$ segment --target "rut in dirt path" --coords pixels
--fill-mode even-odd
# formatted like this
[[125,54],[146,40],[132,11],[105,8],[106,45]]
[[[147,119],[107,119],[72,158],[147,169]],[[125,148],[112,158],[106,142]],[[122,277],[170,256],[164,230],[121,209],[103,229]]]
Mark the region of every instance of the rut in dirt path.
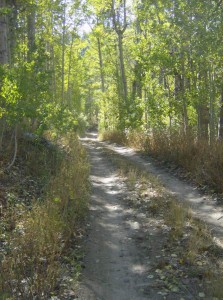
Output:
[[[86,243],[86,254],[85,263],[86,267],[83,273],[83,282],[78,299],[87,300],[141,300],[148,299],[140,291],[140,287],[144,282],[147,267],[144,262],[145,259],[141,255],[132,238],[139,225],[135,220],[131,210],[123,206],[121,199],[124,195],[125,191],[125,186],[116,173],[114,167],[100,148],[98,142],[86,139],[82,141],[88,152],[92,168],[91,171],[92,193],[90,211],[90,220],[88,237]],[[155,299],[152,295],[149,299]]]

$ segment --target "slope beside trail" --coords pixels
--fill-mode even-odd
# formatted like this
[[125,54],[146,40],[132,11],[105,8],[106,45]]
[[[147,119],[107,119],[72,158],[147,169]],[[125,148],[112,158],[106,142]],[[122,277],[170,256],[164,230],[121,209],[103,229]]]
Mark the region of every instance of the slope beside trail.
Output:
[[[82,139],[82,143],[86,147],[91,165],[91,174],[92,192],[87,237],[85,241],[85,250],[84,267],[78,294],[78,300],[140,300],[149,299],[153,300],[198,299],[204,288],[199,278],[185,276],[181,279],[177,278],[177,286],[171,285],[167,288],[167,282],[161,278],[157,272],[164,258],[174,262],[178,254],[164,250],[167,242],[165,231],[161,230],[159,220],[147,216],[143,213],[134,209],[125,200],[131,192],[118,174],[117,170],[105,150],[109,149],[128,159],[149,172],[160,178],[167,188],[175,194],[180,200],[189,201],[193,206],[197,215],[207,221],[221,241],[222,226],[221,211],[221,207],[216,207],[211,202],[203,197],[191,186],[181,181],[157,167],[148,159],[143,158],[131,149],[98,141],[96,134],[92,133]],[[173,276],[178,272],[173,270]],[[169,256],[163,258],[164,253]]]

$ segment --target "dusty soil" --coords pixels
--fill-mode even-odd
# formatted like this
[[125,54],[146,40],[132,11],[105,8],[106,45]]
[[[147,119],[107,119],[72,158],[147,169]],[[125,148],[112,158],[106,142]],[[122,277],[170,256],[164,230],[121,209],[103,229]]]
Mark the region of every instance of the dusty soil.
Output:
[[148,267],[144,259],[135,245],[134,239],[132,237],[139,228],[139,224],[135,220],[131,210],[124,206],[121,199],[126,194],[126,188],[124,184],[117,175],[115,168],[103,152],[99,143],[92,139],[85,139],[84,143],[89,153],[92,167],[91,171],[92,193],[90,212],[90,218],[88,234],[88,238],[86,242],[86,254],[85,263],[86,267],[83,274],[84,278],[79,298],[84,300],[88,299],[113,300],[146,299],[140,289],[141,285],[145,280],[146,271]]
[[85,243],[86,255],[84,261],[84,267],[78,298],[82,300],[137,300],[150,299],[154,300],[165,299],[209,299],[204,292],[208,288],[199,272],[199,268],[185,267],[179,265],[180,247],[176,245],[177,249],[168,247],[167,228],[162,224],[160,219],[147,214],[142,210],[134,208],[128,199],[132,197],[133,192],[128,189],[124,181],[118,176],[116,168],[104,150],[109,149],[128,159],[159,178],[165,185],[172,192],[182,201],[189,201],[193,207],[195,213],[208,222],[216,234],[216,238],[221,245],[221,235],[223,223],[221,209],[208,199],[202,196],[191,186],[175,178],[161,169],[156,167],[149,159],[145,159],[130,149],[97,141],[96,133],[81,140],[88,152],[92,168],[91,172],[92,192],[90,212],[88,227],[88,235]]

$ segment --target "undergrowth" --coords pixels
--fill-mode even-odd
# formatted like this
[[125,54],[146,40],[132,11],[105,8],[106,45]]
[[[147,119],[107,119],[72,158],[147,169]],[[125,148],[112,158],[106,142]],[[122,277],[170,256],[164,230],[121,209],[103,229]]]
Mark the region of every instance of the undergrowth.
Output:
[[126,144],[127,142],[127,138],[125,133],[120,131],[110,131],[106,130],[108,131],[102,131],[99,135],[99,139],[106,141],[109,141],[115,143],[122,144]]
[[204,186],[209,186],[214,192],[223,193],[223,143],[219,141],[214,142],[210,145],[208,141],[200,140],[191,132],[187,134],[183,134],[177,131],[173,131],[171,132],[163,130],[164,131],[154,131],[153,133],[149,134],[139,131],[131,131],[126,134],[121,132],[114,131],[102,132],[100,136],[102,140],[107,140],[131,147],[144,152],[160,160],[164,163],[172,163],[177,167],[181,167],[189,177],[193,178],[197,184]]
[[[72,136],[60,139],[56,150],[46,150],[44,146],[37,147],[24,142],[24,146],[28,147],[32,151],[27,152],[27,148],[20,149],[19,159],[22,164],[23,172],[27,177],[33,176],[31,183],[37,177],[39,181],[38,188],[42,190],[38,193],[24,197],[24,201],[15,194],[14,198],[19,198],[10,204],[8,196],[3,207],[1,229],[1,250],[0,265],[1,269],[0,284],[0,299],[48,299],[59,286],[63,271],[63,258],[69,251],[70,243],[77,243],[76,237],[80,229],[82,222],[87,211],[88,203],[89,181],[88,183],[89,168],[85,152],[79,143],[78,139],[74,134]],[[11,172],[18,172],[16,165]],[[18,185],[15,190],[18,191]],[[38,194],[38,198],[34,197]]]

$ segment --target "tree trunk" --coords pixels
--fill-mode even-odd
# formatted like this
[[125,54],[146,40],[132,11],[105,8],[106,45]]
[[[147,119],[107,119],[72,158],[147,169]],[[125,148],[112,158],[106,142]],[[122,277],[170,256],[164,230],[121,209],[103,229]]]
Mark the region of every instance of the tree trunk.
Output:
[[208,138],[209,118],[209,108],[204,104],[200,104],[198,110],[198,134],[200,139],[203,140],[207,140],[208,142]]
[[35,7],[31,7],[30,11],[27,17],[28,36],[28,61],[31,61],[32,57],[32,53],[34,52],[35,48],[35,28],[36,16]]
[[219,120],[219,131],[218,136],[219,140],[223,141],[223,85],[221,91],[220,103],[220,107]]
[[214,111],[215,93],[214,77],[214,73],[212,69],[210,68],[209,72],[210,96],[209,104],[210,106],[210,122],[209,120],[210,128],[210,144],[214,143],[216,131],[215,130],[215,116]]
[[123,50],[123,36],[125,31],[127,27],[126,10],[126,2],[127,1],[123,0],[122,5],[118,5],[117,9],[116,7],[115,9],[115,0],[112,0],[111,10],[112,12],[112,16],[113,26],[118,38],[118,42],[119,60],[122,88],[122,97],[124,101],[126,113],[128,114],[129,110],[128,103],[128,96],[127,81],[125,72],[125,68]]
[[141,67],[140,63],[137,61],[135,62],[134,73],[134,79],[132,85],[132,100],[135,101],[133,100],[137,97],[141,99],[142,99],[142,82]]
[[209,129],[210,113],[208,105],[208,98],[207,89],[208,85],[207,70],[202,70],[202,68],[200,68],[201,70],[198,76],[199,84],[200,95],[201,99],[199,100],[200,102],[198,106],[198,136],[201,140],[205,140],[208,141],[209,139]]
[[66,5],[64,4],[62,20],[62,104],[64,104],[65,98],[65,85],[64,87],[65,79],[64,81],[65,77],[65,39],[66,23]]
[[179,104],[180,102],[180,113],[182,117],[182,125],[183,123],[182,129],[185,134],[187,133],[188,127],[188,120],[187,105],[185,95],[185,84],[184,67],[184,63],[182,63],[182,67],[181,74],[177,73],[175,75],[175,92],[174,90],[175,95],[175,99]]
[[97,37],[98,50],[99,60],[100,69],[101,85],[101,89],[104,94],[105,90],[105,82],[104,78],[103,65],[103,60],[102,56],[101,45],[100,39],[101,38]]
[[14,152],[13,157],[11,162],[6,169],[7,170],[11,169],[11,168],[14,164],[16,160],[17,152],[18,148],[17,137],[17,125],[15,126],[14,135]]
[[1,119],[0,120],[0,151],[2,151],[3,145],[3,140],[5,131],[6,123],[4,118],[3,118]]
[[[7,37],[7,19],[6,15],[2,14],[0,14],[0,65],[3,66],[6,64],[8,64],[8,56]],[[2,150],[4,133],[5,129],[5,125],[6,125],[4,116],[1,118],[0,119],[0,133],[1,131],[0,138],[0,150]],[[6,1],[4,0],[0,0],[0,9],[2,9],[6,7]],[[2,78],[0,78],[0,88],[1,90],[2,82]]]
[[117,34],[118,34],[118,42],[119,56],[120,68],[122,84],[123,92],[123,98],[126,105],[127,110],[128,112],[128,98],[127,83],[125,71],[124,59],[123,52],[123,41],[122,43],[123,38],[123,34],[120,30]]
[[69,61],[68,70],[68,74],[67,91],[67,100],[68,106],[71,110],[72,106],[72,100],[71,102],[72,96],[72,91],[71,78],[72,62],[73,45],[74,41],[74,36],[72,33],[72,37],[70,46]]
[[[0,64],[3,65],[8,63],[8,55],[7,38],[7,18],[5,14],[1,13],[0,16]],[[0,0],[0,9],[2,9],[6,7],[6,1],[4,0]]]

